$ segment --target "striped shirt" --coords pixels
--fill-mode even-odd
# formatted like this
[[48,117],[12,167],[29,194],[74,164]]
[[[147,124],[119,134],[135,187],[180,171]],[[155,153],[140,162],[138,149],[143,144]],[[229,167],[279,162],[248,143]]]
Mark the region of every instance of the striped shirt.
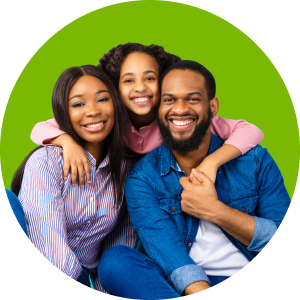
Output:
[[[132,228],[125,200],[118,208],[114,208],[113,186],[109,166],[109,155],[103,160],[96,170],[96,159],[86,151],[91,170],[91,184],[85,183],[84,188],[78,185],[72,186],[70,173],[67,180],[63,180],[63,157],[61,148],[48,146],[38,150],[31,156],[26,165],[19,197],[26,216],[29,238],[45,257],[58,268],[73,279],[77,279],[82,271],[82,266],[92,271],[95,288],[102,290],[95,272],[101,257],[105,250],[115,245],[126,245],[134,248],[136,240],[136,234]],[[123,160],[121,168],[124,173],[126,165]]]

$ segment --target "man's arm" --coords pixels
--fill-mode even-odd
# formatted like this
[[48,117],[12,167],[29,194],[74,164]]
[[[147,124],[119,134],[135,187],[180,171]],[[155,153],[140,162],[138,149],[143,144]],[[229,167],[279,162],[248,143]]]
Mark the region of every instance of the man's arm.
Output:
[[203,173],[201,174],[195,170],[191,171],[197,176],[201,182],[200,186],[192,185],[187,177],[180,179],[180,183],[184,186],[183,198],[182,205],[183,211],[196,217],[205,219],[215,223],[221,227],[231,235],[247,246],[249,251],[260,252],[272,237],[281,223],[290,204],[290,199],[285,187],[282,176],[276,164],[266,149],[261,148],[257,150],[259,154],[258,157],[256,175],[257,173],[257,183],[258,203],[255,209],[255,216],[253,217],[229,207],[218,200],[217,194],[214,185]]
[[[161,208],[159,199],[157,199],[149,182],[140,172],[134,171],[126,178],[125,191],[128,207],[133,227],[137,232],[148,255],[158,263],[163,269],[168,278],[168,281],[173,284],[178,293],[183,294],[186,288],[192,284],[199,281],[208,282],[208,278],[203,269],[194,262],[188,254],[186,245],[182,236],[175,224],[165,209],[166,207]],[[178,210],[172,213],[183,213],[178,205]]]
[[220,226],[231,235],[247,246],[249,246],[253,238],[255,227],[255,221],[253,217],[241,212],[226,205],[219,200],[213,181],[211,180],[203,173],[193,169],[192,172],[194,176],[201,184],[196,186],[191,183],[191,179],[187,177],[181,177],[180,182],[184,189],[182,193],[182,198],[181,205],[183,210],[188,214],[200,219],[204,219]]

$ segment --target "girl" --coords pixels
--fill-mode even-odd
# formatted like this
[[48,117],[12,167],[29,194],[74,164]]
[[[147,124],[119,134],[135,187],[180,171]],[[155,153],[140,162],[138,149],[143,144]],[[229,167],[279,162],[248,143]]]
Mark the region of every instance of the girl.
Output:
[[123,244],[134,247],[137,235],[133,232],[123,196],[124,179],[127,174],[128,166],[122,158],[123,144],[123,128],[122,121],[124,110],[116,89],[108,77],[99,67],[87,66],[69,68],[62,73],[55,85],[52,100],[53,111],[58,124],[83,150],[90,166],[90,185],[85,185],[82,189],[78,185],[72,186],[70,176],[63,181],[63,166],[62,151],[59,147],[50,146],[38,148],[26,159],[17,172],[12,184],[12,190],[19,198],[26,216],[29,238],[45,257],[68,276],[88,286],[90,274],[95,288],[103,291],[98,280],[96,269],[102,254],[105,250],[114,245]]
[[[162,143],[158,127],[155,118],[160,99],[159,80],[160,74],[174,63],[180,60],[180,58],[164,51],[163,47],[155,45],[146,46],[134,43],[123,44],[112,49],[100,59],[100,66],[113,81],[119,92],[122,100],[127,108],[128,116],[124,115],[125,123],[125,143],[129,149],[138,154],[143,155],[151,151]],[[212,121],[212,132],[226,141],[224,146],[205,158],[198,169],[204,173],[214,181],[218,167],[248,151],[262,140],[263,134],[258,128],[253,125],[241,120],[236,121],[215,117]],[[48,121],[37,124],[32,131],[31,138],[36,144],[44,144],[51,143],[62,147],[64,151],[64,175],[66,179],[71,166],[72,178],[72,184],[76,184],[77,174],[80,186],[84,185],[84,174],[86,174],[87,182],[90,182],[90,173],[89,166],[83,149],[59,127],[57,122],[53,119]]]

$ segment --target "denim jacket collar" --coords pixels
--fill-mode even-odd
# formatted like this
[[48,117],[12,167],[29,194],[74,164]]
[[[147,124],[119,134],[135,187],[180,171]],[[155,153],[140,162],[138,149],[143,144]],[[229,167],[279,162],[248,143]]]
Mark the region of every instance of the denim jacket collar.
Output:
[[[175,171],[182,172],[182,171],[179,167],[174,156],[172,152],[168,146],[164,145],[162,148],[160,164],[161,176],[167,175],[172,167]],[[209,155],[215,151],[223,145],[224,141],[217,137],[213,134],[211,132],[211,140],[209,149],[207,155]]]

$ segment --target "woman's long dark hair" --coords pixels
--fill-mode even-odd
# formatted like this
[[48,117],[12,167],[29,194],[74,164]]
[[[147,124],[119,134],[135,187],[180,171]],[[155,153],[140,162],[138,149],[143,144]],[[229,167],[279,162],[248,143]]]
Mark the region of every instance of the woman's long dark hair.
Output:
[[[109,166],[114,189],[114,196],[115,206],[118,207],[122,201],[124,181],[127,174],[121,170],[121,162],[123,158],[124,149],[123,124],[123,117],[125,112],[125,108],[122,102],[119,98],[119,94],[112,82],[102,69],[98,67],[90,65],[83,65],[85,66],[68,68],[61,74],[54,87],[52,98],[52,106],[55,118],[61,130],[65,131],[70,136],[79,144],[83,147],[85,142],[76,132],[72,126],[69,114],[68,105],[68,97],[72,87],[81,76],[88,75],[93,76],[101,80],[107,87],[112,99],[114,107],[114,126],[112,130],[106,138],[107,144],[107,150],[110,157],[110,161]],[[17,196],[20,190],[24,171],[26,163],[30,156],[41,147],[38,147],[32,151],[24,160],[16,172],[11,185],[11,189]]]

